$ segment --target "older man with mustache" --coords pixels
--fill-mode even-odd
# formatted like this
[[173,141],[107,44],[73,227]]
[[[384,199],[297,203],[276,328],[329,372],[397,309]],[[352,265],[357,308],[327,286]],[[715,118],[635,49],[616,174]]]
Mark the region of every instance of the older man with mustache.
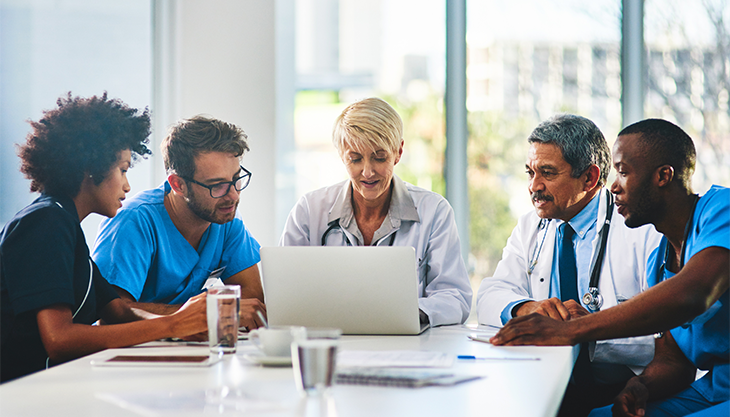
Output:
[[[494,275],[483,280],[476,300],[479,324],[501,326],[514,317],[535,313],[565,321],[617,305],[647,288],[645,265],[652,250],[658,245],[660,236],[652,227],[628,228],[616,211],[612,196],[605,186],[610,168],[610,151],[603,135],[594,123],[583,117],[565,114],[555,116],[540,124],[530,135],[526,170],[529,177],[529,190],[535,211],[522,216],[508,241]],[[592,408],[610,403],[628,379],[641,372],[653,357],[653,340],[647,337],[597,342],[583,346],[558,415],[573,416],[587,415]]]

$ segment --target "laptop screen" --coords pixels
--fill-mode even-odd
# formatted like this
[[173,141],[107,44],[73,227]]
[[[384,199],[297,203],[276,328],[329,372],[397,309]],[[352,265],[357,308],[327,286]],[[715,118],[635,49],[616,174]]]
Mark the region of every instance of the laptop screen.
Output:
[[422,330],[419,320],[415,250],[410,247],[372,247],[368,246],[340,247],[303,246],[299,247],[261,247],[262,277],[268,318],[270,325],[299,325],[313,327],[336,327],[342,329],[344,334],[419,334]]

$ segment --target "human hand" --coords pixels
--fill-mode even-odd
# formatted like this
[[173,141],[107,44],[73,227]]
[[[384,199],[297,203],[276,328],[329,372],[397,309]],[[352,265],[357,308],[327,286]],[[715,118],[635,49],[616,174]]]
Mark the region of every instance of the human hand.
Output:
[[524,316],[535,313],[543,316],[562,321],[570,319],[570,310],[564,305],[560,299],[554,297],[548,299],[537,301],[529,301],[524,303],[516,310],[515,315],[517,317]]
[[638,377],[634,377],[628,381],[627,385],[618,395],[615,399],[612,411],[614,416],[640,417],[645,415],[645,409],[649,394],[648,390]]
[[574,319],[580,317],[585,316],[591,313],[578,302],[572,299],[565,301],[564,305],[569,313],[569,319]]
[[495,345],[575,345],[573,330],[572,321],[563,321],[554,319],[535,313],[528,315],[511,319],[489,342]]
[[172,329],[173,337],[179,337],[188,340],[207,340],[207,311],[206,300],[207,292],[204,292],[187,300],[176,312],[169,316],[173,320]]
[[250,330],[264,326],[264,324],[260,317],[258,316],[257,311],[261,311],[266,319],[266,306],[258,298],[251,298],[249,299],[241,299],[240,303],[239,326],[248,328]]

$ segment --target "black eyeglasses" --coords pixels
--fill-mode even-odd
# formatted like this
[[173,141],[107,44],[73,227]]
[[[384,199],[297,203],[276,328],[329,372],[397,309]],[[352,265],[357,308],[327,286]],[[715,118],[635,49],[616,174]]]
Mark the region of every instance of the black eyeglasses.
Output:
[[229,182],[222,182],[211,185],[207,185],[191,179],[182,178],[188,181],[194,183],[208,189],[212,198],[221,198],[228,194],[232,185],[237,192],[239,192],[246,188],[249,184],[252,173],[240,165],[240,169],[244,174],[236,178]]

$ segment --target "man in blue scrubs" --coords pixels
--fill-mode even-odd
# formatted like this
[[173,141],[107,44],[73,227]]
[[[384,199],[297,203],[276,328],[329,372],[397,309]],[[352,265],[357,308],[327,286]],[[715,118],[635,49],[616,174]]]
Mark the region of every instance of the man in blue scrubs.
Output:
[[[730,240],[730,189],[714,185],[702,198],[692,193],[690,183],[695,161],[695,151],[691,139],[678,127],[664,120],[649,119],[628,127],[621,132],[615,146],[614,159],[618,174],[612,190],[616,195],[619,212],[624,215],[626,224],[634,227],[651,222],[664,235],[661,244],[652,254],[648,263],[648,280],[652,285],[674,277],[697,254],[705,250],[723,253],[726,263]],[[728,401],[730,397],[730,331],[727,289],[706,311],[687,323],[656,335],[655,357],[641,376],[631,379],[614,404],[614,413],[620,415],[637,415],[641,409],[648,416],[690,415]],[[708,370],[707,374],[695,381],[696,369]],[[608,408],[594,411],[594,415],[608,415]],[[726,403],[721,415],[727,416],[730,409]]]
[[255,328],[262,325],[256,311],[264,313],[263,294],[258,267],[260,246],[247,229],[237,212],[240,193],[249,183],[251,175],[241,164],[241,158],[248,149],[246,134],[237,126],[212,118],[197,116],[180,122],[171,128],[161,147],[168,178],[160,187],[137,194],[112,218],[102,222],[93,253],[93,257],[103,275],[131,306],[159,314],[171,314],[191,297],[199,294],[211,274],[217,271],[225,284],[241,286],[241,326]]
[[[491,341],[500,345],[533,344],[566,344],[651,333],[656,333],[655,357],[640,376],[631,379],[616,399],[614,406],[595,410],[593,415],[651,416],[728,415],[730,394],[730,331],[728,303],[730,276],[730,188],[714,186],[702,197],[692,193],[690,184],[695,162],[695,149],[689,136],[674,124],[658,119],[648,119],[629,126],[620,133],[614,148],[613,158],[618,176],[610,189],[616,196],[616,202],[627,226],[634,227],[651,223],[664,235],[661,245],[651,256],[647,268],[652,288],[619,306],[569,322],[546,321],[537,316],[511,322]],[[703,377],[695,381],[696,369],[708,371]]]

